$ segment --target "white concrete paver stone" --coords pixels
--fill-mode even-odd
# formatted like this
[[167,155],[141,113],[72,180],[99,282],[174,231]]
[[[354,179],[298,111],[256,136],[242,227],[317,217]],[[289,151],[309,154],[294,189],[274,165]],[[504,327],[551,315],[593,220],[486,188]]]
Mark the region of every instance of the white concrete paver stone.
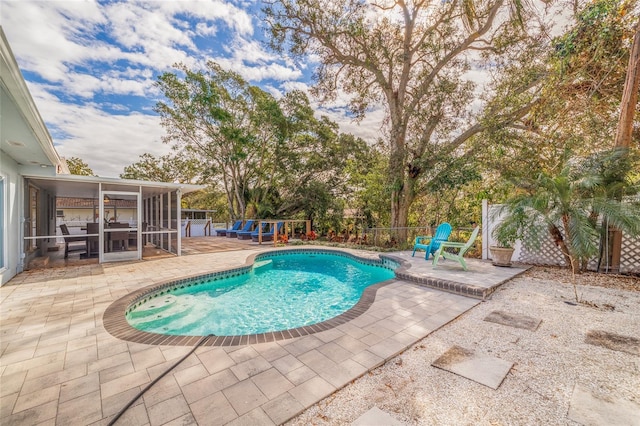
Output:
[[301,404],[306,407],[315,403],[336,390],[337,388],[319,376],[315,376],[310,379],[290,390],[289,393]]
[[271,420],[267,414],[260,408],[256,408],[249,412],[230,422],[229,421],[229,426],[249,426],[262,425],[267,426],[276,425]]
[[262,407],[267,414],[274,423],[280,424],[300,413],[305,407],[297,401],[290,393],[285,393],[271,400]]
[[240,416],[269,401],[266,397],[255,384],[252,380],[245,380],[223,390],[223,393],[230,402],[234,409]]
[[[106,423],[145,386],[191,349],[186,347],[148,345],[116,339],[103,328],[103,313],[114,301],[141,288],[186,275],[201,274],[245,265],[246,257],[272,248],[265,245],[242,250],[202,254],[138,262],[80,266],[31,271],[19,275],[0,289],[0,416],[3,424],[35,424],[45,422],[68,424]],[[374,302],[364,314],[334,328],[303,337],[232,347],[201,347],[135,402],[120,419],[120,424],[176,424],[196,422],[200,425],[243,424],[280,424],[422,338],[439,326],[449,322],[479,301],[394,279],[378,289]],[[413,274],[427,273],[424,259],[406,259]],[[345,250],[377,260],[379,253]],[[482,276],[485,282],[489,269]]]
[[291,371],[284,376],[295,385],[299,385],[316,376],[316,373],[307,366],[303,365],[303,366]]
[[350,425],[352,426],[404,426],[404,423],[396,419],[388,413],[385,412],[374,406],[374,407],[367,411],[363,414]]
[[607,424],[612,425],[640,425],[640,405],[630,401],[618,398],[612,398],[609,396],[605,399],[596,397],[587,388],[580,385],[576,385],[572,395],[568,414],[568,418],[576,423],[588,426],[594,426]]
[[498,388],[513,365],[513,362],[507,361],[480,353],[454,345],[441,356],[432,363],[433,366],[456,374],[469,379],[493,389]]
[[237,418],[237,414],[225,396],[220,392],[216,392],[191,404],[190,407],[191,411],[199,426],[218,425],[223,425]]
[[190,409],[183,396],[181,394],[155,404],[148,407],[148,414],[151,425],[160,425],[189,413]]
[[252,380],[264,395],[270,400],[280,395],[294,387],[294,385],[282,375],[279,371],[274,368],[272,368],[252,377]]

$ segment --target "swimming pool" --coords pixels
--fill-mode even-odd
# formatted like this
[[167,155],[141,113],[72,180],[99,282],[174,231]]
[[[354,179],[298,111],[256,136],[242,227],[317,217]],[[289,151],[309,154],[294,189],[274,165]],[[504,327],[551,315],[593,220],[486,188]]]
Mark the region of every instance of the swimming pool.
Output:
[[326,323],[342,317],[342,322],[364,311],[368,305],[361,312],[353,307],[373,302],[373,296],[363,298],[366,289],[393,278],[397,264],[387,259],[367,259],[334,250],[293,249],[269,252],[257,255],[251,265],[244,267],[171,282],[161,286],[156,286],[131,300],[126,310],[126,320],[130,326],[152,335],[201,336],[212,334],[219,336],[258,336],[288,330],[282,337],[294,337],[326,329]]

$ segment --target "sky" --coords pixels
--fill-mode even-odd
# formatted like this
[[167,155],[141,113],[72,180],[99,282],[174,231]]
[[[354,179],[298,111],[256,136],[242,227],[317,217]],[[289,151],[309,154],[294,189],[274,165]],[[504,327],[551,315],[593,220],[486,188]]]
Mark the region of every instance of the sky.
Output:
[[[51,135],[58,153],[65,158],[80,157],[99,176],[116,177],[145,152],[158,156],[170,153],[170,146],[161,141],[164,131],[153,108],[162,95],[154,86],[158,76],[165,72],[172,72],[174,63],[183,63],[192,68],[202,67],[207,60],[216,61],[225,68],[236,71],[252,84],[260,87],[278,97],[292,89],[307,90],[312,83],[313,62],[297,63],[271,51],[265,45],[265,30],[260,18],[259,2],[248,0],[151,0],[134,1],[52,0],[0,0],[0,22],[36,105]],[[347,116],[346,99],[339,98],[332,105],[314,104],[318,115],[326,115],[340,124],[341,130],[372,141],[381,136],[382,110],[371,111],[361,123],[355,123]]]

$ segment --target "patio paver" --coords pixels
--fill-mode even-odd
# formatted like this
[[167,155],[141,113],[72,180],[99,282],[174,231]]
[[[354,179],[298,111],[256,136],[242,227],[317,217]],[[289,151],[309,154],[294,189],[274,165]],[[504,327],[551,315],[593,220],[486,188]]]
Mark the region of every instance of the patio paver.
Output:
[[[273,248],[268,246],[249,246],[243,250],[198,254],[132,263],[92,264],[22,273],[0,289],[0,330],[2,341],[0,360],[1,389],[0,424],[34,424],[46,421],[77,424],[106,423],[142,388],[189,351],[191,347],[152,345],[118,340],[104,329],[102,316],[110,304],[131,292],[172,278],[233,268],[243,265],[247,256]],[[282,340],[222,347],[201,346],[180,365],[166,375],[128,410],[117,424],[157,424],[174,423],[229,424],[282,423],[356,378],[379,365],[476,305],[479,300],[429,288],[407,281],[395,279],[378,289],[373,303],[364,314],[338,326],[314,334]],[[419,275],[426,262],[421,257],[409,261],[411,274]],[[470,261],[470,273],[486,285],[488,278],[475,274]],[[378,253],[357,251],[357,255],[377,257]]]

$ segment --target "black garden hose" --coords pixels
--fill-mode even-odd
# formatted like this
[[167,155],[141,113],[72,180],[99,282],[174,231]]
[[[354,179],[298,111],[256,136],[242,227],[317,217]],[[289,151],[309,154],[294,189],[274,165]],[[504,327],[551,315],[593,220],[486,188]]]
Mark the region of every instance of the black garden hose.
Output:
[[206,342],[210,337],[215,336],[212,334],[210,334],[201,338],[192,349],[179,360],[170,367],[163,372],[146,386],[146,387],[139,391],[137,395],[133,398],[114,416],[108,424],[108,426],[114,425],[117,420],[124,414],[129,407],[149,389],[169,372],[177,366],[193,353],[196,349]]

